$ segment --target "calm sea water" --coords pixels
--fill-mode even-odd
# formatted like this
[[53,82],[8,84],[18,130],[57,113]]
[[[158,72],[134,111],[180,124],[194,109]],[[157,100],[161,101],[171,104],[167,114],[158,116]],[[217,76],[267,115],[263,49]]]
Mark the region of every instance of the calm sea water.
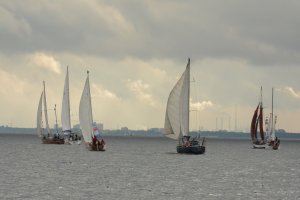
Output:
[[176,142],[165,138],[108,137],[106,141],[108,145],[106,152],[88,152],[83,145],[43,145],[37,137],[32,135],[0,135],[0,199],[120,199],[124,200],[141,199],[230,199],[300,199],[300,142],[282,141],[280,151],[252,149],[249,140],[230,140],[208,139],[206,155],[181,155],[176,153]]

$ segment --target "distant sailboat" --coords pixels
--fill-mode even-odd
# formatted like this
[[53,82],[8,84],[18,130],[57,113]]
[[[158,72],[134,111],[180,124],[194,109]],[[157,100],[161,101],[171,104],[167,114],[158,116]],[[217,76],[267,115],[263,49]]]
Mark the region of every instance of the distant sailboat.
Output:
[[89,72],[88,70],[85,84],[81,98],[79,108],[79,120],[83,138],[86,143],[87,147],[90,151],[105,151],[105,143],[103,139],[100,139],[95,136],[93,128],[93,117],[92,110],[91,97],[89,79]]
[[[47,108],[46,95],[45,85],[45,81],[43,81],[43,91],[40,97],[39,104],[38,103],[37,121],[37,133],[39,137],[42,137],[42,142],[45,144],[64,144],[64,139],[59,137],[58,135],[53,136],[53,135],[49,127],[48,118]],[[44,115],[46,126],[46,133],[43,133],[42,122],[42,115],[43,117],[42,110],[42,101],[44,105]]]
[[[263,125],[263,112],[262,93],[262,86],[261,88],[261,98],[259,103],[254,112],[251,123],[251,137],[253,145],[253,148],[260,148],[262,149],[267,147],[267,145],[265,139],[265,135]],[[257,130],[259,127],[260,135],[260,140],[257,135]]]
[[177,146],[177,153],[183,153],[202,154],[205,152],[204,139],[202,140],[202,144],[200,145],[199,137],[192,140],[190,140],[189,131],[189,115],[190,93],[190,58],[189,60],[186,69],[170,93],[168,100],[166,111],[165,120],[165,136],[179,141],[179,144]]
[[274,94],[274,90],[272,87],[272,111],[270,115],[270,118],[269,123],[271,123],[270,126],[271,127],[270,132],[269,146],[271,146],[273,150],[278,150],[280,145],[280,141],[276,136],[275,130],[275,126],[277,121],[277,116],[274,117],[274,113],[273,112],[274,108],[273,104]]
[[63,134],[65,137],[65,143],[68,144],[73,144],[74,141],[77,141],[77,145],[81,143],[81,141],[77,139],[79,139],[78,135],[73,133],[71,129],[71,124],[70,109],[70,105],[69,86],[69,71],[67,66],[67,71],[65,81],[63,94],[62,107],[61,114],[62,130]]
[[[260,149],[265,149],[272,145],[273,150],[278,149],[279,143],[281,142],[277,140],[277,137],[275,140],[275,129],[276,117],[274,122],[273,117],[273,88],[272,91],[272,112],[270,116],[269,120],[266,120],[266,132],[264,132],[263,123],[263,113],[262,92],[262,86],[261,88],[261,98],[259,103],[254,112],[251,123],[251,136],[253,147],[253,148]],[[258,138],[257,133],[257,128],[259,128],[260,135],[260,139]]]

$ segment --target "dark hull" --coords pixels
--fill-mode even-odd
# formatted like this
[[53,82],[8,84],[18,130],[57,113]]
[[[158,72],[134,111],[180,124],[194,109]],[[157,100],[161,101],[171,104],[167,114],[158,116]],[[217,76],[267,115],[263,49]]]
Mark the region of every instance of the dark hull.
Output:
[[263,145],[255,144],[254,143],[253,148],[256,149],[269,149],[278,150],[279,148],[280,142],[275,143],[273,142],[272,142],[268,144],[261,144]]
[[64,144],[65,143],[64,139],[56,139],[52,138],[48,138],[46,139],[42,139],[42,143],[45,144]]
[[88,150],[91,151],[105,151],[105,146],[103,145],[97,144],[99,145],[92,144],[88,144]]
[[205,146],[201,146],[199,145],[186,147],[181,145],[178,145],[176,149],[177,149],[177,153],[188,154],[204,154],[205,152]]
[[260,145],[256,144],[254,144],[253,147],[255,149],[266,149],[267,147],[267,145],[265,144]]

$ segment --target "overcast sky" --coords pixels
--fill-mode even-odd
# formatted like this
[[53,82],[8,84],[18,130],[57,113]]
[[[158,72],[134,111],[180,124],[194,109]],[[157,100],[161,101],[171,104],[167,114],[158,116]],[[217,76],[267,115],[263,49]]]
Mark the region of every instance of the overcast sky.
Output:
[[278,119],[277,128],[285,129],[290,132],[300,132],[300,78],[300,2],[295,0],[280,1],[276,0],[232,0],[222,1],[212,0],[208,1],[194,0],[148,0],[106,1],[98,0],[30,1],[5,0],[0,2],[0,124],[18,127],[35,127],[38,102],[42,89],[42,81],[46,80],[46,88],[50,122],[53,126],[55,120],[53,108],[56,103],[59,123],[64,81],[67,65],[70,73],[70,89],[72,124],[78,124],[79,102],[86,76],[86,70],[90,70],[90,79],[94,119],[98,122],[104,123],[104,127],[113,129],[126,126],[132,129],[145,129],[155,127],[163,127],[167,100],[170,91],[184,70],[189,56],[191,59],[191,77],[196,81],[191,83],[191,109],[196,111],[191,111],[191,129],[215,130],[215,128],[249,130],[252,116],[260,95],[260,86],[263,85],[263,101],[266,114],[270,113],[271,103],[271,88],[275,87],[274,102],[274,109]]

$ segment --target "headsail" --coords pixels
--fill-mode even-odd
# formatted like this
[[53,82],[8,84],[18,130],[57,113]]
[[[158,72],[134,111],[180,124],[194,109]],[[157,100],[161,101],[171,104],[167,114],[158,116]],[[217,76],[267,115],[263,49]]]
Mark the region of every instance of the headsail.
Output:
[[47,132],[47,135],[48,133],[51,137],[52,135],[52,133],[49,127],[48,119],[47,108],[46,96],[45,85],[45,81],[43,81],[44,90],[43,93],[44,100],[43,98],[44,102],[44,110],[45,120]]
[[85,141],[90,143],[92,141],[93,131],[93,125],[92,127],[93,120],[92,111],[91,98],[89,80],[89,71],[88,73],[83,91],[80,102],[79,111],[79,119],[83,137]]
[[37,135],[40,137],[42,137],[42,106],[43,92],[42,92],[40,97],[38,106],[37,115]]
[[184,135],[182,136],[188,135],[189,131],[189,107],[190,85],[190,59],[188,59],[188,63],[187,64],[186,69],[170,93],[168,100],[166,111],[165,120],[165,132],[164,134],[168,137],[175,139],[179,139],[179,134]]
[[65,134],[69,135],[71,132],[71,126],[70,111],[70,107],[69,90],[69,75],[68,66],[67,68],[67,72],[65,80],[63,96],[62,105],[61,117],[62,127],[62,132]]
[[273,103],[274,99],[273,101],[274,97],[273,99],[274,95],[274,90],[272,87],[272,103],[271,118],[272,118],[270,122],[271,122],[271,126],[270,135],[271,133],[270,137],[271,141],[274,141],[276,137],[275,134],[275,127],[277,119],[277,116],[274,117],[273,109],[274,111]]

